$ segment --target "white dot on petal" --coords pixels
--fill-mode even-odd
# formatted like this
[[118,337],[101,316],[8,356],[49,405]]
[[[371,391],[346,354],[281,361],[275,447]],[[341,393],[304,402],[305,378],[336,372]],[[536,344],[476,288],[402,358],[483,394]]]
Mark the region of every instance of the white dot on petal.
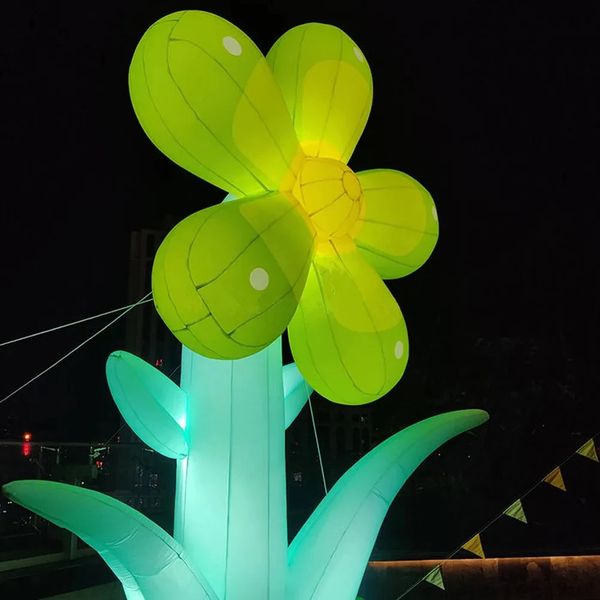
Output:
[[399,341],[396,342],[394,349],[394,355],[396,359],[400,359],[402,356],[404,352],[404,347],[403,342],[399,340]]
[[262,291],[268,287],[269,283],[269,276],[266,270],[262,268],[258,267],[253,269],[250,275],[249,280],[251,285],[254,289],[258,291]]
[[354,53],[356,57],[360,62],[364,62],[364,56],[360,49],[356,46],[354,46],[353,49]]
[[222,41],[224,48],[231,54],[235,56],[239,56],[242,52],[242,48],[239,42],[234,38],[230,36],[225,36]]
[[436,222],[438,221],[438,215],[437,210],[435,206],[432,206],[432,213],[433,217]]

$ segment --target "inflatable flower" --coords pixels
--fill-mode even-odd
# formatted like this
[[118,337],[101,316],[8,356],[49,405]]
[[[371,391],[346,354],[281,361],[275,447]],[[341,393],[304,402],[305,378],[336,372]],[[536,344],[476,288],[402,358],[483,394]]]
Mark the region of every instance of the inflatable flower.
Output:
[[[158,251],[153,270],[153,294],[160,315],[183,343],[180,385],[140,358],[123,351],[112,352],[105,367],[109,388],[125,422],[152,450],[177,462],[172,535],[125,503],[97,491],[53,481],[13,481],[1,489],[7,497],[62,528],[68,528],[98,552],[119,579],[127,600],[266,600],[355,600],[379,530],[395,495],[426,456],[453,437],[488,420],[485,411],[465,410],[437,415],[400,431],[370,450],[335,482],[290,543],[287,538],[285,432],[309,399],[312,385],[322,394],[337,402],[364,403],[383,395],[399,378],[406,364],[408,344],[402,313],[381,279],[406,275],[425,262],[437,239],[437,219],[431,198],[417,182],[397,171],[381,170],[353,173],[346,164],[364,126],[371,104],[371,76],[362,52],[341,30],[313,23],[290,30],[276,44],[265,59],[245,34],[217,16],[200,12],[182,12],[168,16],[151,27],[136,50],[130,73],[131,94],[138,117],[153,142],[178,164],[229,192],[229,201],[195,213],[171,230]],[[287,328],[296,362],[282,366],[280,334]]]
[[340,28],[314,23],[298,26],[285,33],[264,57],[249,37],[228,21],[204,11],[182,11],[159,20],[146,32],[136,49],[130,70],[130,92],[137,118],[154,144],[177,164],[229,193],[235,200],[204,209],[183,220],[167,236],[157,252],[151,283],[157,311],[176,337],[191,350],[211,358],[236,359],[261,351],[287,329],[294,360],[307,381],[323,396],[338,403],[359,404],[373,401],[389,391],[400,379],[408,358],[408,333],[399,306],[381,279],[404,277],[422,265],[431,254],[438,237],[437,213],[431,196],[418,182],[398,170],[378,169],[355,173],[346,165],[365,126],[372,102],[372,78],[366,59],[357,45]]

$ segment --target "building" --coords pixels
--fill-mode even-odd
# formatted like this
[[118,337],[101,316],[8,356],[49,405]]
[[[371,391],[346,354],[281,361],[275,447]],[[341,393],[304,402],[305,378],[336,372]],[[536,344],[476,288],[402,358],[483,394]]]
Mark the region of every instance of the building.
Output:
[[[113,452],[107,456],[102,468],[109,471],[114,486],[111,495],[139,510],[166,530],[171,532],[175,484],[175,465],[173,461],[164,457],[146,446],[122,419],[120,429],[114,440]],[[130,312],[127,321],[125,350],[147,361],[177,382],[180,362],[181,346],[160,319],[152,302],[148,302]],[[128,289],[128,302],[133,304],[151,292],[151,276],[153,260],[159,245],[166,234],[166,230],[145,228],[131,232],[130,241]]]
[[[162,370],[168,375],[179,368],[181,346],[162,322],[153,305],[149,302],[131,312],[127,318],[126,343],[126,349]],[[128,303],[134,303],[151,292],[151,276],[153,260],[159,246],[166,234],[166,230],[150,229],[140,229],[131,233],[130,241],[128,291]]]

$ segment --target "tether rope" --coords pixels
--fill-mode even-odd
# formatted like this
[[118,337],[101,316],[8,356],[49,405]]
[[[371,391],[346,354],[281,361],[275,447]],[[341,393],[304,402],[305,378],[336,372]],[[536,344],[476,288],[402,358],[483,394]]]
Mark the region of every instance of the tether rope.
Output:
[[79,324],[105,316],[119,312],[122,312],[139,305],[152,301],[151,297],[135,303],[87,317],[47,329],[6,341],[0,343],[0,347],[6,346],[12,344],[23,341],[46,334]]
[[151,291],[139,300],[126,308],[112,320],[61,357],[49,366],[44,369],[0,400],[0,405],[41,377],[66,359],[80,349],[90,341],[106,330],[132,310],[147,300],[152,293]]

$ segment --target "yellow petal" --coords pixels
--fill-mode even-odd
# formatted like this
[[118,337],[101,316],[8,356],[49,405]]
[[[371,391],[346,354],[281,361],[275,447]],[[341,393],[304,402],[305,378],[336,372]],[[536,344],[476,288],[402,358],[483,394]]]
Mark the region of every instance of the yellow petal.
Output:
[[206,180],[239,197],[262,193],[268,190],[288,189],[293,183],[293,171],[302,154],[283,98],[264,57],[249,37],[229,22],[213,14],[201,11],[183,11],[166,16],[150,27],[137,46],[130,66],[129,83],[131,98],[137,116],[145,132],[158,148],[179,165]]
[[433,200],[427,190],[415,180],[402,172],[386,169],[376,169],[357,173],[362,188],[363,198],[361,213],[351,234],[362,255],[384,279],[398,278],[410,274],[424,264],[431,254],[437,242],[439,229],[437,212]]
[[347,163],[361,135],[368,118],[372,102],[372,79],[370,70],[365,58],[355,42],[341,30],[333,26],[316,23],[308,23],[289,30],[277,41],[267,55],[267,59],[281,88],[304,152],[310,156],[332,158]]
[[198,212],[183,220],[167,236],[158,250],[152,272],[152,285],[155,304],[162,319],[181,342],[195,352],[214,358],[236,359],[252,354],[265,347],[282,334],[294,313],[306,279],[315,234],[291,194],[274,192],[264,196],[220,204]]
[[408,338],[404,320],[397,303],[379,276],[350,244],[343,248],[340,242],[328,241],[329,252],[320,246],[314,256],[300,303],[288,329],[291,348],[296,364],[307,381],[318,393],[332,401],[344,404],[364,404],[377,399],[389,391],[402,376],[408,359]]

